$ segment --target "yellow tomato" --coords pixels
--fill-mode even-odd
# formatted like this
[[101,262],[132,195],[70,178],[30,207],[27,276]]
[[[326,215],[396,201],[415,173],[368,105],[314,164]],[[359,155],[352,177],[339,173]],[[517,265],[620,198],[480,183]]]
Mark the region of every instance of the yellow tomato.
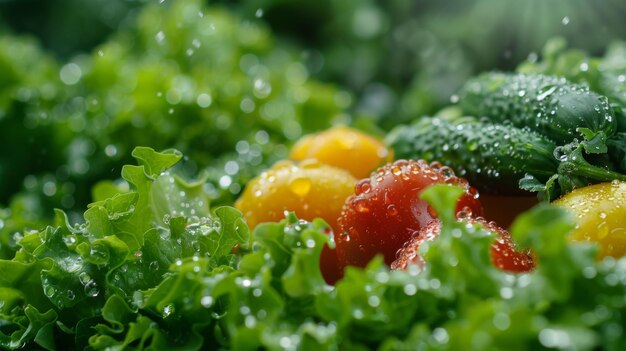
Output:
[[577,189],[553,202],[569,210],[574,214],[577,225],[571,236],[571,240],[599,242],[600,248],[600,259],[607,256],[620,257],[626,254],[626,182],[614,181],[610,183],[603,183]]
[[319,133],[305,136],[298,141],[293,147],[289,158],[295,160],[303,160],[311,158],[317,159],[322,163],[345,169],[358,179],[367,178],[374,169],[388,162],[392,161],[392,154],[380,140],[354,129],[343,126],[338,126]]
[[291,161],[280,161],[271,168],[248,183],[245,190],[236,203],[236,207],[242,211],[251,229],[261,222],[276,221],[283,219],[285,211],[293,211],[300,219],[311,220],[318,217],[324,219],[333,229],[337,228],[337,221],[345,200],[353,191],[357,180],[344,170],[319,163],[313,160],[308,160],[298,164]]
[[[250,227],[253,228],[260,223],[265,222],[278,221],[284,218],[285,211],[295,212],[298,217],[309,221],[315,218],[322,218],[333,228],[333,232],[338,232],[338,225],[337,221],[341,213],[346,198],[353,193],[357,180],[345,170],[322,164],[314,160],[307,160],[298,164],[291,161],[281,161],[277,163],[270,169],[248,183],[241,197],[236,202],[235,206],[242,211]],[[336,252],[325,245],[320,258],[320,267],[325,280],[332,285],[342,276],[337,260]]]

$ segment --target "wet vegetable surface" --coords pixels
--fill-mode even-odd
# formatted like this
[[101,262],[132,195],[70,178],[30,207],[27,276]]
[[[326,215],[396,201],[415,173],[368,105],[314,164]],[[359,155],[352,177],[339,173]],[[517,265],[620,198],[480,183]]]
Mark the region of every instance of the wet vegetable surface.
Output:
[[[555,0],[536,17],[525,2],[509,0],[316,2],[269,0],[261,2],[180,0],[154,1],[61,1],[53,5],[55,19],[29,21],[4,10],[23,6],[38,19],[46,13],[32,10],[35,1],[0,1],[0,350],[626,350],[626,273],[623,182],[626,171],[626,49],[622,0],[607,0],[592,8],[582,0]],[[70,39],[92,37],[98,26],[92,21],[76,24],[96,12],[109,32],[96,34],[103,41],[78,48]],[[570,50],[561,38],[538,50],[555,26],[561,34],[580,27]],[[391,158],[428,158],[395,163],[369,178],[370,171]],[[389,268],[403,246],[408,264],[400,271]],[[480,203],[485,204],[485,216],[507,231],[478,219],[461,219],[480,213]],[[33,24],[46,34],[38,39],[19,34]],[[533,14],[531,27],[503,13]],[[486,193],[522,193],[522,189],[540,193],[519,198]],[[601,18],[601,27],[588,25],[593,12]],[[450,17],[428,12],[438,8],[454,12]],[[346,216],[341,225],[335,221],[343,205]],[[345,249],[340,263],[329,254]],[[55,38],[65,45],[52,52]],[[286,162],[289,157],[319,159]],[[384,137],[395,150],[379,144]]]
[[437,217],[436,211],[425,201],[419,198],[422,191],[435,184],[446,184],[462,187],[465,192],[456,206],[456,211],[466,211],[475,216],[482,215],[482,207],[478,199],[478,193],[465,179],[456,177],[453,170],[436,162],[429,164],[422,160],[399,160],[378,169],[368,178],[362,180],[356,185],[354,194],[347,199],[339,220],[340,231],[335,235],[340,265],[344,266],[349,265],[363,267],[377,254],[383,254],[385,263],[390,264],[395,260],[397,251],[423,227]]
[[[518,249],[512,240],[510,234],[504,229],[500,227],[494,222],[487,222],[483,217],[472,217],[471,213],[462,212],[461,216],[457,215],[461,221],[470,225],[479,224],[483,226],[484,230],[494,236],[495,239],[490,249],[492,263],[498,268],[504,271],[515,273],[523,273],[530,272],[535,266],[533,260],[532,253],[528,250],[523,251]],[[404,270],[408,269],[413,265],[424,266],[425,262],[419,253],[419,248],[427,241],[435,240],[441,234],[441,221],[435,220],[424,227],[417,233],[410,238],[396,254],[396,258],[390,265],[391,269],[396,269]]]
[[571,240],[596,242],[600,244],[600,258],[608,256],[619,258],[626,254],[626,183],[615,181],[610,183],[604,183],[578,189],[558,199],[553,203],[570,211],[575,217],[576,227],[571,236]]
[[577,138],[587,140],[586,151],[594,153],[606,152],[605,140],[614,135],[616,128],[616,119],[607,98],[589,90],[586,86],[573,84],[561,77],[530,74],[517,74],[487,73],[467,82],[460,95],[460,104],[466,114],[487,118],[492,121],[500,123],[506,122],[520,128],[526,127],[539,133],[559,144],[566,144]]
[[[286,161],[282,161],[275,164],[269,169],[250,181],[242,195],[235,203],[235,207],[242,211],[248,225],[252,229],[263,222],[277,222],[284,218],[286,213],[292,212],[301,219],[311,221],[317,218],[325,220],[330,226],[327,234],[339,233],[340,229],[338,222],[345,200],[352,193],[357,180],[345,170],[322,164],[315,160],[311,159],[297,163]],[[338,264],[336,251],[326,246],[322,252],[321,263],[322,273],[329,283],[335,283],[342,274]]]

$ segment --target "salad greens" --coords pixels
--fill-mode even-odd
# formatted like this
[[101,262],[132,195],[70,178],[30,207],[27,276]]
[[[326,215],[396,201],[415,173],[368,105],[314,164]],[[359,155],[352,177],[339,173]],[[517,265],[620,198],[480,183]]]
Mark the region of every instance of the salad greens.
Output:
[[564,211],[544,204],[520,216],[512,226],[512,236],[523,246],[532,247],[540,263],[533,273],[517,275],[505,273],[492,266],[489,255],[492,237],[478,226],[455,222],[454,207],[461,190],[451,186],[434,186],[422,195],[438,212],[444,225],[439,238],[420,247],[427,262],[421,272],[417,265],[406,271],[390,271],[379,256],[365,270],[348,267],[345,278],[334,287],[325,284],[318,267],[322,245],[327,243],[327,224],[320,220],[305,222],[290,214],[282,222],[262,224],[250,234],[240,212],[228,206],[211,209],[201,183],[185,180],[173,166],[183,158],[177,151],[156,152],[142,146],[133,152],[139,166],[125,165],[121,175],[133,187],[87,206],[84,224],[71,226],[63,211],[57,211],[54,223],[40,231],[24,232],[14,258],[0,261],[0,345],[6,349],[29,348],[107,350],[117,349],[188,350],[230,348],[239,350],[266,349],[378,349],[387,350],[420,349],[594,349],[621,350],[626,344],[623,329],[626,306],[626,258],[595,261],[596,247],[584,244],[570,245],[565,237],[574,225]]
[[52,214],[52,208],[66,209],[73,221],[79,218],[80,210],[90,202],[90,189],[101,180],[116,177],[122,165],[131,162],[130,153],[136,145],[148,145],[157,149],[175,147],[190,157],[185,166],[190,174],[205,168],[215,202],[232,203],[246,182],[264,168],[287,154],[286,144],[306,133],[329,127],[333,121],[348,120],[342,113],[350,104],[350,95],[334,86],[311,79],[309,69],[300,61],[300,52],[276,40],[263,22],[244,19],[216,6],[208,8],[199,0],[146,5],[131,25],[124,27],[90,53],[78,55],[61,64],[43,52],[32,40],[11,35],[0,38],[0,148],[14,151],[0,154],[0,204],[9,206],[9,200],[20,190],[33,195],[33,208]]
[[[0,250],[0,349],[89,350],[256,350],[260,349],[347,350],[536,350],[626,350],[626,258],[596,260],[597,246],[571,243],[566,237],[575,224],[564,211],[543,203],[518,217],[510,230],[516,242],[533,250],[539,263],[532,273],[515,275],[493,268],[489,253],[492,236],[479,226],[457,222],[453,214],[460,189],[450,186],[435,186],[422,193],[444,223],[440,237],[419,247],[427,264],[404,271],[390,271],[379,256],[363,269],[349,267],[335,287],[326,284],[318,268],[322,246],[329,243],[329,225],[319,219],[308,222],[288,213],[282,222],[261,224],[251,232],[239,211],[230,206],[247,181],[287,153],[287,146],[303,134],[344,122],[371,131],[386,130],[459,99],[450,95],[477,70],[463,45],[436,37],[408,11],[409,2],[322,2],[291,18],[291,27],[278,28],[259,19],[256,2],[236,5],[243,11],[235,16],[227,7],[207,6],[199,0],[124,6],[141,9],[111,37],[91,51],[62,61],[43,51],[33,39],[12,34],[0,36]],[[603,57],[593,57],[556,39],[547,44],[540,60],[534,55],[517,68],[519,73],[561,76],[608,98],[616,120],[616,135],[606,142],[608,159],[600,155],[592,161],[626,173],[626,43],[614,42]],[[321,13],[327,4],[341,16],[326,19],[316,34],[323,43],[310,50],[273,37],[274,31],[302,39],[304,32],[289,32]],[[472,118],[477,130],[459,130],[446,111],[440,114],[459,143],[478,135],[485,121]],[[268,18],[294,6],[282,0],[263,0]],[[549,139],[541,149],[523,149],[543,156],[535,162],[555,167]],[[525,177],[525,186],[549,192],[556,180]],[[514,157],[502,158],[487,151],[474,159],[500,168]],[[557,150],[577,158],[578,166],[587,161],[574,142]],[[375,19],[377,30],[352,31],[359,23]],[[484,9],[496,1],[488,0],[475,8],[483,17],[496,18]],[[483,138],[499,137],[506,125],[485,132]],[[459,24],[455,35],[467,38],[468,23]],[[441,154],[455,155],[440,137]],[[344,85],[350,93],[320,80],[328,79]],[[505,185],[512,188],[520,174],[514,173]],[[488,51],[475,48],[474,57]],[[399,52],[394,62],[386,55]],[[422,118],[417,125],[437,120]],[[419,145],[407,143],[405,152]],[[416,10],[434,6],[423,3]]]

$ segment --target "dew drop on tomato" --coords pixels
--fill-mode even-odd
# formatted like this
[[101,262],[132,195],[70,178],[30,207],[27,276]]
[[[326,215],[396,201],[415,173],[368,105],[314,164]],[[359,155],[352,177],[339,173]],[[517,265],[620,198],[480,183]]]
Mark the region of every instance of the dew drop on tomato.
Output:
[[303,197],[305,197],[309,192],[311,188],[311,182],[309,179],[305,178],[296,178],[289,184],[289,188],[292,192],[298,196]]
[[370,211],[370,210],[365,201],[361,199],[354,199],[351,204],[353,208],[357,211],[361,213],[366,213]]
[[398,215],[398,211],[395,206],[396,205],[391,204],[387,206],[387,214],[391,216],[396,216]]
[[356,195],[367,193],[371,190],[371,181],[368,179],[362,179],[362,180],[358,182],[355,188],[355,191]]

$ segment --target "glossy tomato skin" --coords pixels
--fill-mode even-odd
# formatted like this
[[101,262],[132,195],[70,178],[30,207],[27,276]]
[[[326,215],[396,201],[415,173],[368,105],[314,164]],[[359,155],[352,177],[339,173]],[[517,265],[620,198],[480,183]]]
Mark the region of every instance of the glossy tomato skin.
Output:
[[[532,253],[528,250],[520,250],[516,248],[509,233],[494,222],[487,222],[483,217],[465,217],[460,220],[466,223],[473,224],[480,223],[485,230],[496,237],[490,249],[490,251],[493,265],[503,271],[514,273],[524,273],[532,271],[535,266]],[[391,268],[395,270],[405,270],[411,265],[424,266],[424,261],[418,251],[421,244],[426,241],[434,240],[441,232],[441,222],[436,219],[423,228],[407,242],[397,254],[396,260],[391,264]]]
[[626,182],[614,181],[610,183],[603,183],[576,189],[553,202],[553,204],[569,210],[574,216],[576,226],[569,238],[574,241],[581,241],[598,242],[600,250],[599,259],[609,256],[617,258],[626,255]]
[[340,230],[339,235],[335,235],[340,266],[350,265],[364,267],[376,254],[383,254],[385,262],[389,265],[395,260],[396,253],[408,240],[436,217],[435,211],[420,197],[421,191],[434,184],[447,184],[461,186],[465,191],[457,204],[457,211],[463,209],[477,216],[482,214],[482,208],[478,200],[478,194],[464,179],[456,177],[451,169],[438,163],[427,164],[424,160],[416,161],[399,160],[378,169],[369,178],[361,180],[355,188],[355,194],[347,199],[339,220]]
[[[251,229],[262,222],[275,222],[284,219],[285,211],[294,212],[298,218],[310,221],[316,218],[323,218],[336,233],[338,229],[337,221],[346,198],[352,193],[357,180],[346,171],[310,160],[298,163],[290,161],[280,161],[247,184],[246,188],[234,206],[241,210]],[[322,251],[320,266],[324,277],[327,282],[332,283],[339,279],[340,275],[335,251],[326,246]]]
[[289,157],[294,160],[317,159],[319,162],[347,170],[355,177],[359,179],[368,177],[372,170],[388,162],[392,161],[392,152],[379,140],[358,130],[344,126],[337,126],[330,129],[317,133],[304,136],[293,146]]

